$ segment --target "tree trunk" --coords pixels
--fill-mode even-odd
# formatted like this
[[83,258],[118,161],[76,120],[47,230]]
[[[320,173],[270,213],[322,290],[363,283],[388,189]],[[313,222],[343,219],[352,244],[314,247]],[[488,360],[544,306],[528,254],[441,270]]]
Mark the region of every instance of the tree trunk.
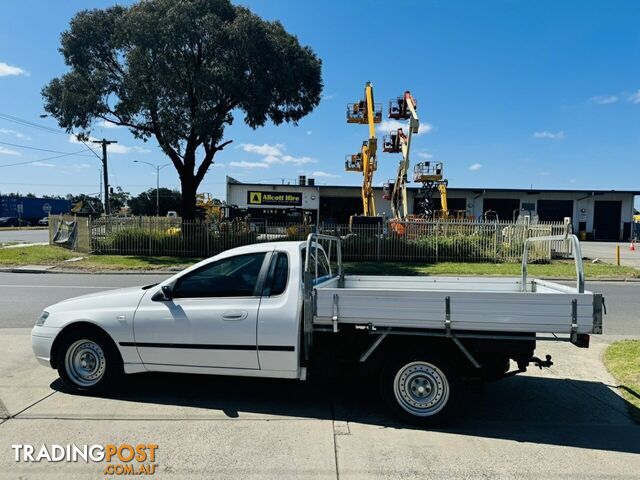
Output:
[[196,215],[196,194],[198,185],[195,176],[189,173],[186,173],[181,176],[181,189],[182,193],[181,206],[181,215],[184,220],[194,220]]

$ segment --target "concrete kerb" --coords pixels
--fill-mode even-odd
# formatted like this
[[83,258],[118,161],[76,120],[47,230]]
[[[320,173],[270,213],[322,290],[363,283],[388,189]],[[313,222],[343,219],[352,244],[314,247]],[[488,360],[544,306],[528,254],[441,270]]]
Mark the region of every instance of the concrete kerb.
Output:
[[[79,269],[60,268],[56,266],[10,266],[8,267],[0,267],[0,273],[31,273],[64,274],[87,274],[94,275],[98,274],[119,275],[151,275],[174,274],[183,270],[183,268],[167,269],[141,270],[101,270]],[[640,278],[616,277],[605,277],[601,278],[587,278],[587,281],[612,282],[617,282],[640,283]],[[444,276],[467,277],[473,277],[480,276],[484,278],[500,278],[509,277],[509,275],[478,275],[468,274],[444,275],[426,275],[429,276]],[[572,281],[576,278],[570,277],[544,277],[538,277],[543,280],[554,281]]]

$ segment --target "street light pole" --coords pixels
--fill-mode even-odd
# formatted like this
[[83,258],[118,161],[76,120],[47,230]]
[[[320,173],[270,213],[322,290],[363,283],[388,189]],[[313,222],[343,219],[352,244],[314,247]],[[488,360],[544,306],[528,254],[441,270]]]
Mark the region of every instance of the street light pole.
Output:
[[150,166],[156,170],[156,216],[159,217],[160,208],[159,185],[159,174],[160,170],[171,164],[169,163],[165,164],[161,166],[153,164],[149,162],[137,160],[134,160],[134,163],[142,163],[146,164]]

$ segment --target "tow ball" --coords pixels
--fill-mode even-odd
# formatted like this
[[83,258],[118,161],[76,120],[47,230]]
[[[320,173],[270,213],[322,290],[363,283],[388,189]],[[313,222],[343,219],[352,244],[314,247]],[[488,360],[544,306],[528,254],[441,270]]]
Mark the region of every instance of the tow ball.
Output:
[[545,356],[545,360],[543,360],[535,356],[532,357],[530,361],[536,366],[541,369],[544,367],[547,368],[551,367],[553,364],[551,355],[546,354],[548,355]]

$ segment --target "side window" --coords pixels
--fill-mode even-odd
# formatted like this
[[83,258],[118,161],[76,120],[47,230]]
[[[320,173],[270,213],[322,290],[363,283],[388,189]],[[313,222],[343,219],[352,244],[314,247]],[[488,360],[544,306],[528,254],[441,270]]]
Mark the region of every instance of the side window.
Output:
[[282,294],[286,289],[289,272],[288,258],[287,254],[283,252],[278,252],[273,271],[270,291],[270,295],[274,296]]
[[186,275],[179,280],[174,289],[174,297],[181,298],[226,297],[245,297],[254,296],[259,275],[266,253],[256,253],[254,254],[242,255],[219,260]]

